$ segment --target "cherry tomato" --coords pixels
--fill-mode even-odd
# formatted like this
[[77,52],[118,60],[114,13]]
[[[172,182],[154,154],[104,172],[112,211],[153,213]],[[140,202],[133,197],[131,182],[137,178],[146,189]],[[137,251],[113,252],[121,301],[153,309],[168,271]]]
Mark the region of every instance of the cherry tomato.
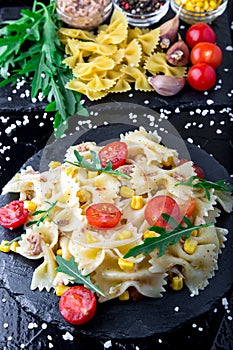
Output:
[[[192,166],[196,174],[196,176],[198,176],[200,178],[205,178],[205,174],[203,170],[200,166],[193,164]],[[186,162],[188,161],[185,159],[181,159],[179,163],[179,165],[181,165],[185,163]]]
[[205,23],[195,23],[187,30],[185,40],[186,38],[186,42],[190,48],[193,48],[197,43],[202,42],[208,42],[215,43],[216,41],[216,35],[212,28],[207,24]]
[[112,164],[112,168],[115,169],[124,164],[125,163],[128,151],[127,144],[123,142],[113,142],[109,144],[108,144],[101,149],[99,153],[100,160],[102,167],[106,167],[109,162],[109,160]]
[[161,214],[165,213],[168,214],[173,217],[176,221],[180,222],[180,208],[176,201],[172,198],[173,197],[163,195],[159,195],[155,197],[154,197],[150,200],[146,206],[144,214],[147,221],[151,226],[159,226],[164,228],[167,229],[171,228],[168,223],[164,220]]
[[102,229],[107,229],[115,227],[119,222],[121,218],[121,213],[119,209],[113,204],[109,203],[98,203],[89,206],[86,211],[86,217],[89,224],[95,227]]
[[216,73],[213,67],[205,63],[199,63],[194,65],[189,69],[187,79],[188,83],[195,89],[201,91],[209,90],[210,89],[215,85],[216,81]]
[[24,202],[19,200],[14,200],[5,206],[0,208],[0,225],[1,225],[6,228],[13,229],[18,227],[25,223],[26,220],[28,216],[28,210],[24,208]]
[[91,320],[94,316],[96,312],[96,298],[93,292],[83,286],[75,286],[70,288],[60,297],[59,304],[59,309],[62,316],[66,321],[74,325],[81,325]]
[[192,64],[194,65],[198,63],[205,63],[210,65],[211,66],[215,69],[221,64],[222,60],[222,52],[220,48],[220,47],[215,44],[206,42],[202,42],[197,44],[192,48],[190,55],[190,59]]

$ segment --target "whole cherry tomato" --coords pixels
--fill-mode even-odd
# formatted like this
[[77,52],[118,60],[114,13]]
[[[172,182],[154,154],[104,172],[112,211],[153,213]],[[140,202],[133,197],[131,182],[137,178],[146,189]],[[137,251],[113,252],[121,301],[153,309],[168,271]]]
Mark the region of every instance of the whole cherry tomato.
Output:
[[144,214],[147,221],[150,225],[155,226],[159,226],[164,228],[167,229],[171,228],[167,222],[166,222],[162,216],[163,213],[167,214],[171,216],[178,222],[180,221],[180,208],[176,201],[171,197],[169,196],[163,195],[159,195],[154,197],[147,203]]
[[102,229],[107,229],[115,227],[119,222],[121,218],[121,213],[119,209],[113,204],[109,203],[96,203],[98,204],[93,204],[88,207],[86,211],[86,217],[89,224],[95,227]]
[[128,148],[126,143],[117,141],[106,145],[99,152],[100,161],[102,166],[102,167],[106,167],[110,161],[112,164],[112,169],[116,169],[117,168],[125,163],[128,151]]
[[209,90],[210,89],[215,85],[216,79],[216,73],[213,67],[205,63],[199,63],[194,65],[189,69],[187,79],[188,83],[195,89],[201,91]]
[[68,289],[61,297],[59,301],[59,309],[61,314],[66,321],[72,324],[76,325],[80,325],[85,323],[91,320],[94,316],[96,312],[96,297],[92,291],[83,286],[75,286]]
[[193,48],[197,43],[202,42],[208,42],[215,43],[216,41],[216,35],[212,28],[207,24],[205,23],[195,23],[187,30],[186,35],[186,42],[190,48]]
[[190,55],[190,59],[192,64],[203,63],[209,64],[211,66],[216,69],[221,63],[222,61],[222,51],[219,46],[215,44],[206,42],[202,42],[197,44],[192,48]]
[[19,200],[14,200],[5,206],[1,208],[0,209],[0,225],[1,225],[6,228],[13,229],[18,227],[25,223],[26,220],[28,216],[28,210],[24,208],[24,202]]

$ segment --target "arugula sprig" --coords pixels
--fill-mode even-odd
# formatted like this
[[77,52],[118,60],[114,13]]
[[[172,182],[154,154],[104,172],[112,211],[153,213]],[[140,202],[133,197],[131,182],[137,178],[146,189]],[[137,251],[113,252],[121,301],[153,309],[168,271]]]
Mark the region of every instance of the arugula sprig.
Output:
[[5,243],[3,244],[7,246],[8,246],[12,244],[14,242],[16,242],[22,240],[22,236],[19,236],[15,238],[10,241],[9,241]]
[[205,179],[201,178],[200,178],[197,176],[191,176],[188,180],[187,182],[182,181],[176,184],[175,185],[175,186],[182,185],[191,187],[195,188],[199,188],[204,190],[209,201],[210,199],[210,194],[209,189],[213,188],[214,189],[217,191],[228,192],[232,192],[233,190],[233,185],[226,182],[226,180],[220,180],[216,182],[209,181]]
[[60,20],[56,13],[56,6],[54,0],[50,0],[50,4],[47,6],[41,2],[34,0],[33,6],[32,10],[24,8],[21,12],[21,17],[17,20],[1,22],[3,26],[0,30],[0,75],[3,79],[0,83],[0,87],[8,84],[15,85],[18,79],[25,78],[31,87],[31,97],[35,98],[40,90],[49,102],[45,110],[47,112],[55,112],[54,127],[56,137],[62,136],[68,127],[68,121],[70,117],[76,113],[83,116],[88,116],[88,111],[80,104],[81,95],[74,91],[65,88],[66,84],[72,77],[72,73],[69,67],[62,63],[65,53],[64,48],[57,36],[57,31],[60,26]]
[[76,150],[74,150],[74,154],[77,160],[76,162],[71,162],[66,160],[66,162],[70,164],[81,168],[85,168],[90,170],[92,171],[96,171],[103,172],[118,176],[121,176],[125,178],[130,179],[130,176],[127,175],[117,170],[113,170],[112,168],[112,164],[113,163],[109,162],[106,167],[102,167],[101,164],[100,159],[98,155],[95,151],[91,150],[90,151],[90,152],[92,156],[92,162],[86,161],[82,155]]
[[73,283],[84,285],[94,292],[96,292],[105,297],[105,295],[101,289],[97,286],[93,284],[90,278],[90,275],[84,276],[83,276],[78,268],[78,266],[73,256],[70,260],[66,260],[60,256],[56,256],[56,260],[59,265],[56,269],[56,271],[64,273],[69,276],[70,276]]
[[50,214],[53,209],[57,203],[57,201],[50,203],[49,201],[45,201],[45,203],[49,204],[51,206],[48,209],[44,210],[38,210],[32,213],[32,216],[34,216],[38,215],[43,214],[38,220],[34,220],[27,223],[26,226],[30,226],[34,224],[36,224],[36,226],[39,226],[41,222],[42,224],[46,218],[49,218],[53,223],[57,224],[53,219]]
[[181,238],[185,239],[190,237],[192,231],[197,230],[201,228],[213,225],[213,223],[205,224],[201,224],[196,226],[195,227],[187,217],[182,218],[183,222],[187,225],[185,227],[180,224],[171,216],[163,212],[162,216],[166,222],[169,222],[169,225],[174,229],[168,230],[164,228],[157,226],[153,226],[148,229],[161,235],[157,237],[146,238],[143,243],[130,249],[124,256],[125,259],[132,256],[135,257],[140,254],[144,253],[147,254],[151,253],[154,249],[158,248],[158,258],[164,255],[169,245],[173,245],[178,242]]

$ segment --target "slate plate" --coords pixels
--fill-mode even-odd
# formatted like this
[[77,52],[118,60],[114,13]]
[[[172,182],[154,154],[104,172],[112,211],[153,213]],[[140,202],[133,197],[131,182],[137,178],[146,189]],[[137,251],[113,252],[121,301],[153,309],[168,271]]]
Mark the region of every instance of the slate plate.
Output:
[[[34,268],[38,265],[38,261],[30,261],[18,255],[0,253],[0,275],[3,279],[5,286],[25,310],[44,321],[50,323],[61,330],[67,330],[71,332],[94,338],[127,339],[142,339],[174,330],[181,327],[215,307],[219,301],[233,286],[233,277],[232,273],[233,267],[233,235],[229,233],[225,248],[219,258],[219,269],[207,288],[196,297],[190,297],[189,292],[186,288],[179,292],[167,291],[162,299],[154,299],[146,298],[137,302],[128,301],[123,303],[115,300],[98,305],[97,314],[91,322],[81,327],[75,327],[66,323],[60,315],[58,309],[58,298],[53,293],[34,291],[30,290],[31,279]],[[204,169],[207,178],[214,181],[221,179],[229,179],[227,172],[215,159],[199,148],[187,143],[187,148],[193,161]],[[83,140],[87,137],[100,143],[108,137],[117,138],[123,127],[127,129],[127,125],[118,124],[103,126],[90,130],[82,135]],[[223,213],[219,221],[219,226],[231,229],[233,224],[232,216]],[[27,165],[32,165],[35,169],[39,168],[41,159],[44,155],[40,152],[28,160]],[[13,233],[0,227],[0,234],[1,238],[11,239],[19,234],[19,232]],[[0,206],[4,205],[15,197],[13,195],[0,196]],[[175,306],[179,306],[179,312],[174,312]],[[134,129],[131,124],[128,129]],[[170,135],[171,139],[175,137]]]

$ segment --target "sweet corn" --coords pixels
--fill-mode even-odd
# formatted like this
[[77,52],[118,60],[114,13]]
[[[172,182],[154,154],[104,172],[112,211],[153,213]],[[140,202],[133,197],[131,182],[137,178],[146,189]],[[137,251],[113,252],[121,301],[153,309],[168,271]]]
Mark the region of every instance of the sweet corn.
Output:
[[182,289],[183,287],[183,278],[179,276],[176,276],[172,278],[172,282],[171,286],[173,290],[177,291]]
[[6,243],[10,242],[6,240],[2,240],[0,246],[0,251],[6,253],[8,253],[10,250],[10,245],[6,245]]
[[37,207],[36,203],[33,203],[35,202],[29,200],[25,200],[24,203],[24,208],[29,210],[31,211],[35,211]]
[[91,179],[97,176],[98,174],[98,172],[96,171],[88,171],[87,175],[88,179]]
[[59,285],[55,287],[55,292],[57,296],[61,296],[63,294],[65,294],[63,293],[71,287],[63,285]]
[[197,237],[198,235],[198,230],[193,230],[191,233],[192,236]]
[[97,239],[94,237],[93,236],[89,231],[86,236],[87,242],[89,243],[93,243],[97,242]]
[[77,172],[77,168],[73,166],[68,166],[70,167],[65,168],[65,173],[67,176],[71,176],[73,178],[76,176]]
[[130,198],[134,196],[134,190],[126,186],[122,186],[120,189],[120,195],[125,198]]
[[147,230],[143,233],[143,239],[155,237],[159,237],[160,235],[157,233],[153,231]]
[[137,210],[141,209],[144,205],[144,201],[142,196],[133,196],[131,202],[131,208],[135,210]]
[[118,258],[118,264],[119,266],[123,271],[128,272],[132,271],[134,267],[134,263],[121,258]]
[[214,10],[222,3],[222,0],[203,0],[205,1],[197,0],[176,0],[176,2],[178,5],[183,7],[184,9],[195,12],[206,12]]
[[184,251],[189,254],[194,254],[197,248],[198,242],[195,240],[191,238],[189,238],[185,240],[184,245]]
[[16,248],[19,246],[18,242],[14,241],[16,242],[12,242],[10,245],[10,250],[14,252],[16,252]]
[[61,249],[57,249],[56,254],[56,255],[61,256],[62,256],[62,249],[60,248]]
[[121,240],[127,239],[131,237],[132,235],[132,231],[128,230],[125,230],[123,231],[118,234],[118,238]]
[[173,163],[173,159],[170,155],[166,161],[164,159],[162,162],[163,165],[167,167],[172,165]]
[[79,197],[80,202],[83,203],[87,202],[91,197],[91,194],[87,191],[83,189],[84,190],[79,190],[76,195],[78,197]]
[[61,162],[55,161],[51,161],[49,164],[49,168],[52,169],[54,169],[60,166],[61,164]]
[[121,301],[125,301],[129,300],[130,296],[128,291],[126,289],[126,291],[122,293],[119,297],[120,302]]

